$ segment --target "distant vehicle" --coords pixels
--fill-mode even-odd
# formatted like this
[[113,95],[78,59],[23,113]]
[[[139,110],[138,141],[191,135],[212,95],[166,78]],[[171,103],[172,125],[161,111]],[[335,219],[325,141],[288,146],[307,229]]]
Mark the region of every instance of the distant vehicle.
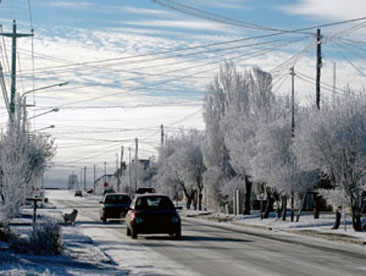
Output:
[[138,194],[153,193],[155,193],[156,192],[154,188],[138,188],[135,193]]
[[104,222],[106,222],[108,218],[109,219],[119,219],[124,218],[127,212],[128,212],[128,208],[131,202],[131,199],[128,194],[120,193],[113,193],[109,194],[106,194],[101,202],[100,211],[100,219]]
[[155,194],[146,194],[142,195],[137,195],[132,202],[125,219],[126,229],[126,234],[134,239],[138,238],[138,234],[162,234],[166,233],[177,239],[181,239],[181,220],[177,211],[169,197],[165,195]]
[[76,190],[74,194],[75,197],[80,196],[78,197],[82,197],[82,191],[80,190]]

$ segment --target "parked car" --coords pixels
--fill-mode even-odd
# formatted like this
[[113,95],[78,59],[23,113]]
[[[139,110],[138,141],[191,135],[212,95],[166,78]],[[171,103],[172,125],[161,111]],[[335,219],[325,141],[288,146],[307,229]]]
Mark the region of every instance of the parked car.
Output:
[[131,236],[135,240],[139,234],[162,234],[166,233],[177,239],[181,239],[181,220],[178,213],[171,200],[168,196],[159,194],[144,194],[142,195],[137,195],[134,199],[131,204],[125,220],[127,236]]
[[113,193],[109,194],[106,194],[101,202],[100,211],[100,219],[104,222],[106,222],[108,218],[109,219],[119,219],[124,218],[128,210],[131,200],[128,194],[120,193]]
[[80,190],[76,190],[74,194],[75,197],[80,196],[78,197],[82,197],[82,191]]

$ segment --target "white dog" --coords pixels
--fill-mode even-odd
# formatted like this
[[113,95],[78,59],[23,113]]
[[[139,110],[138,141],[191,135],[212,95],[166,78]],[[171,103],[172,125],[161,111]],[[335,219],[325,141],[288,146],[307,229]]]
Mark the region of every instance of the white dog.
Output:
[[64,224],[67,225],[69,221],[72,225],[74,225],[78,212],[78,210],[77,209],[73,209],[71,213],[66,213],[62,215],[62,216],[64,220]]

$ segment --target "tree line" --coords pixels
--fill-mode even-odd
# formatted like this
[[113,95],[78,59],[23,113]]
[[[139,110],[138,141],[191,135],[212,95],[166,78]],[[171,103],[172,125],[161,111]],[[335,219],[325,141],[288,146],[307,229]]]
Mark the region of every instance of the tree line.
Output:
[[251,209],[251,199],[253,192],[265,193],[267,198],[277,202],[277,216],[286,216],[286,208],[290,206],[291,221],[294,221],[295,211],[299,220],[306,193],[316,192],[315,202],[316,208],[320,195],[336,205],[336,214],[335,229],[340,225],[340,207],[351,209],[353,228],[357,231],[362,231],[361,212],[365,209],[366,199],[366,93],[352,91],[323,100],[321,110],[314,105],[295,104],[296,128],[292,127],[292,106],[289,98],[277,96],[272,90],[272,75],[256,67],[242,72],[232,63],[225,63],[207,87],[204,98],[203,111],[205,130],[181,130],[168,137],[160,149],[159,157],[155,164],[154,183],[159,190],[177,198],[183,192],[187,201],[187,208],[193,207],[201,210],[203,193],[205,197],[206,207],[212,210],[224,210],[225,205],[232,204],[232,191],[238,189],[244,196],[243,214],[249,214]]

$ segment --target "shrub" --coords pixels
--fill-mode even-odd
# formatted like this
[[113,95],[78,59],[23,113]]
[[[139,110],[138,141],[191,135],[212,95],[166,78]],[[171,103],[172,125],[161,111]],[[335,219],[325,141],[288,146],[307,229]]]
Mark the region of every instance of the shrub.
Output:
[[61,229],[56,220],[47,219],[43,221],[38,222],[33,226],[33,230],[30,236],[29,243],[30,250],[32,250],[36,254],[40,255],[53,254],[59,254],[62,247],[61,234]]

